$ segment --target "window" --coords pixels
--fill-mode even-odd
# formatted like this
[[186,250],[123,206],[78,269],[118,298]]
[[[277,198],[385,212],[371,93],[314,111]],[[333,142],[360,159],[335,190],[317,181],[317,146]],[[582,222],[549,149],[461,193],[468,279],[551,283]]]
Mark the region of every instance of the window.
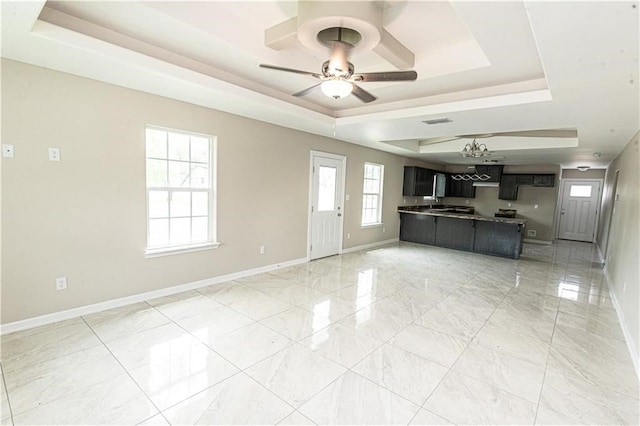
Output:
[[590,185],[572,185],[574,184],[570,185],[570,197],[583,197],[587,198],[591,197],[592,186]]
[[147,126],[146,131],[146,175],[147,197],[147,255],[194,250],[195,249],[217,247],[215,240],[215,182],[214,175],[216,145],[214,137]]
[[362,226],[377,225],[382,223],[381,217],[383,172],[385,166],[371,163],[365,163],[364,172],[363,198],[362,221]]

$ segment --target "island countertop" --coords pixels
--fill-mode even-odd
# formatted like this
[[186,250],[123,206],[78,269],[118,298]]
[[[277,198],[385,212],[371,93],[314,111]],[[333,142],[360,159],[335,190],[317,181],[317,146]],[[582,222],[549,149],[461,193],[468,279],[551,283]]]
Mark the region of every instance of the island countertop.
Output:
[[524,225],[527,221],[526,219],[495,217],[490,217],[472,214],[444,211],[442,210],[451,210],[460,209],[460,207],[454,207],[449,209],[445,208],[429,208],[429,206],[412,206],[408,207],[398,206],[398,213],[402,213],[422,215],[446,217],[452,218],[472,220],[503,223],[508,224]]

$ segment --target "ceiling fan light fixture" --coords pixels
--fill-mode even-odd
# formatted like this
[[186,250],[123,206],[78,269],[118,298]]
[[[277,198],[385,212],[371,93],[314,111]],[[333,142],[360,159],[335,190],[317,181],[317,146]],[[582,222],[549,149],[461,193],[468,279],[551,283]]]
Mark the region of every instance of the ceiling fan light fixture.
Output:
[[331,79],[325,81],[321,83],[320,87],[322,92],[327,96],[336,99],[340,99],[349,96],[353,90],[353,86],[350,82],[338,79]]
[[460,154],[463,157],[470,157],[475,158],[487,156],[491,155],[491,152],[487,148],[485,144],[478,144],[474,138],[472,143],[466,144]]

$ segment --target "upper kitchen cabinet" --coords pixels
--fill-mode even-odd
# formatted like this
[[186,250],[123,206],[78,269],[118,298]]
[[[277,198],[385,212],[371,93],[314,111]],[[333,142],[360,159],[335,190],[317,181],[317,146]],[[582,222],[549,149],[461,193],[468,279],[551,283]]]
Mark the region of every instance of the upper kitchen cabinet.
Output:
[[548,187],[554,187],[555,181],[555,174],[505,174],[501,176],[499,192],[499,199],[506,200],[516,200],[519,186]]
[[499,193],[498,198],[504,200],[516,200],[517,198],[518,186],[517,175],[506,175],[502,175],[499,188]]
[[412,166],[406,166],[404,169],[404,173],[403,196],[434,196],[434,190],[437,191],[435,195],[440,197],[444,196],[444,193],[439,193],[440,190],[444,188],[443,184],[438,184],[444,179],[444,175],[434,170]]
[[450,174],[447,178],[448,182],[446,196],[450,197],[469,198],[475,198],[476,188],[471,180],[454,180]]
[[481,175],[486,175],[490,178],[483,182],[500,182],[503,170],[504,165],[476,165],[475,170],[476,174]]
[[554,187],[555,179],[555,175],[553,174],[538,174],[533,176],[533,186],[542,187]]

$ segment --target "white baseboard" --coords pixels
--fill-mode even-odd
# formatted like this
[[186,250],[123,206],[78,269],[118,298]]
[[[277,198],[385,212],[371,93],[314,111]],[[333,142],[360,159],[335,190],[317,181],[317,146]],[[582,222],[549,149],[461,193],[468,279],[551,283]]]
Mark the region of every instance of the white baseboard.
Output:
[[624,315],[614,292],[612,291],[613,287],[606,265],[603,269],[609,290],[609,294],[613,305],[617,314],[618,318],[625,340],[629,352],[636,372],[637,378],[640,382],[640,360],[636,348],[634,348],[631,334],[628,329],[624,320]]
[[79,307],[27,319],[4,324],[0,324],[0,335],[16,332],[65,320],[102,311],[148,300],[155,298],[166,296],[223,282],[237,279],[307,262],[307,257],[265,266],[201,280],[143,293],[133,295],[94,304]]
[[342,254],[345,254],[372,248],[390,244],[395,243],[399,241],[399,238],[394,238],[392,239],[386,240],[368,244],[349,248],[345,249],[342,250]]
[[600,264],[603,265],[605,264],[605,260],[601,249],[597,241],[593,241],[595,242],[593,244],[596,246],[598,255],[600,260]]
[[535,240],[531,239],[523,239],[523,242],[532,244],[547,245],[551,245],[552,243],[552,241]]

